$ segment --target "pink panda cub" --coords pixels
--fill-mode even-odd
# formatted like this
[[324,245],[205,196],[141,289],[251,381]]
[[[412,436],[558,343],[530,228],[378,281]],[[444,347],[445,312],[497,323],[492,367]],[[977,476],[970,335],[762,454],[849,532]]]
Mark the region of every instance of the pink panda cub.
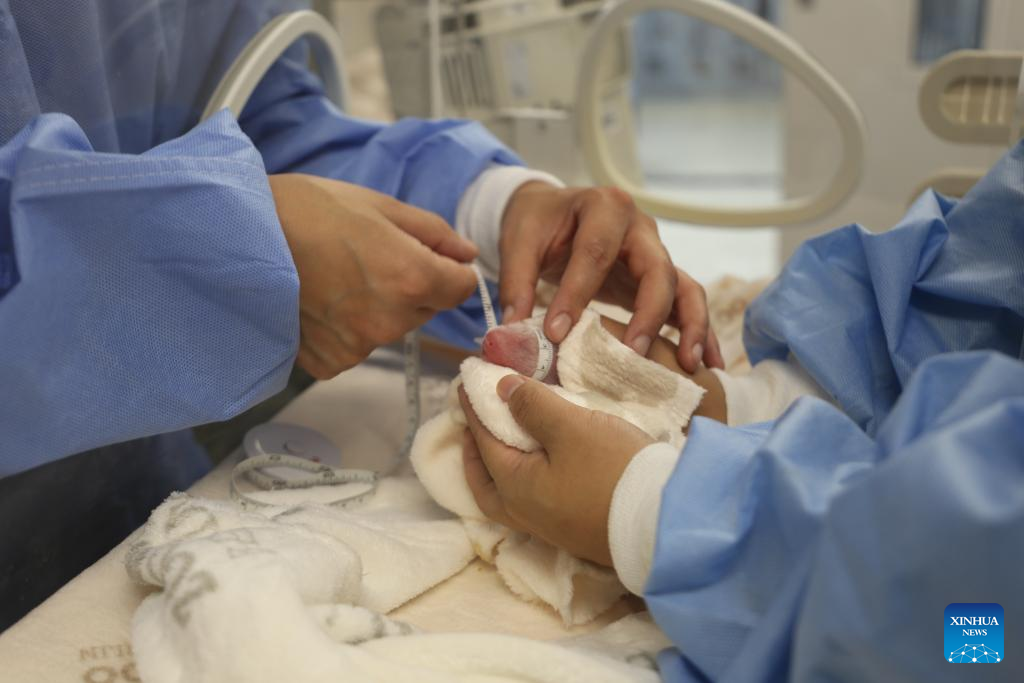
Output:
[[558,384],[557,361],[557,347],[544,337],[539,325],[539,321],[522,321],[496,327],[488,331],[482,342],[482,357],[488,362],[515,370],[522,375],[535,378],[549,384]]

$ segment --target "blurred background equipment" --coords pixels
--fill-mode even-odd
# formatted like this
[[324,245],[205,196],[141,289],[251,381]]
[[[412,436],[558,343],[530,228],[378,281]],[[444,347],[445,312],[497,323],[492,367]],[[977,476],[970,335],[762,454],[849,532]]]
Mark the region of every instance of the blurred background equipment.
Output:
[[[816,193],[833,176],[842,152],[838,127],[813,93],[760,51],[729,32],[675,12],[648,12],[635,17],[607,47],[602,115],[619,168],[627,169],[646,189],[689,202],[748,207]],[[922,119],[918,98],[928,70],[943,56],[960,49],[1024,51],[1024,4],[1016,0],[863,0],[852,2],[818,0],[723,0],[777,26],[810,53],[852,97],[867,123],[863,178],[848,201],[822,217],[799,226],[715,230],[659,219],[663,238],[678,265],[705,282],[727,273],[753,278],[773,275],[797,244],[811,236],[855,220],[874,230],[888,229],[903,215],[911,194],[943,168],[987,169],[1006,148],[1006,143],[965,144],[938,137]],[[343,33],[352,91],[351,111],[358,114],[468,116],[480,120],[532,164],[575,183],[587,180],[573,119],[575,80],[588,30],[604,3],[594,0],[322,0],[319,4]],[[431,40],[442,47],[432,62]]]
[[[862,186],[841,209],[808,226],[782,232],[781,252],[788,255],[804,239],[832,227],[857,220],[873,230],[886,230],[900,218],[913,191],[938,170],[947,167],[990,168],[1006,149],[1008,141],[968,145],[939,138],[922,120],[917,99],[926,75],[936,61],[955,50],[968,49],[1024,51],[1024,3],[1014,0],[861,0],[857,2],[829,2],[822,0],[782,0],[781,13],[784,29],[814,54],[848,89],[864,113],[869,132]],[[836,151],[836,140],[804,91],[787,91],[782,127],[784,192],[797,194],[815,182],[827,158]]]
[[[771,23],[747,10],[721,0],[623,0],[609,5],[595,25],[586,45],[581,62],[576,103],[580,142],[590,170],[598,182],[618,186],[632,194],[640,207],[656,217],[698,224],[747,228],[768,225],[788,226],[816,219],[842,204],[856,188],[861,174],[866,133],[860,110],[840,84],[799,44]],[[756,49],[785,70],[785,77],[799,83],[814,95],[837,125],[842,143],[834,170],[823,186],[815,192],[739,206],[734,202],[711,203],[701,198],[688,199],[671,190],[665,191],[634,183],[629,175],[621,172],[607,147],[601,126],[601,101],[594,87],[604,48],[609,36],[636,17],[650,12],[678,14],[716,27],[745,42],[748,49]]]
[[[375,18],[376,31],[397,117],[435,115],[478,119],[521,156],[528,165],[550,171],[570,184],[581,184],[589,179],[576,145],[577,136],[572,115],[580,55],[592,21],[603,4],[598,0],[392,0],[381,3]],[[603,131],[619,162],[639,178],[635,154],[635,139],[630,102],[630,33],[623,28],[613,38],[599,79],[604,108]],[[432,50],[431,28],[440,50]]]

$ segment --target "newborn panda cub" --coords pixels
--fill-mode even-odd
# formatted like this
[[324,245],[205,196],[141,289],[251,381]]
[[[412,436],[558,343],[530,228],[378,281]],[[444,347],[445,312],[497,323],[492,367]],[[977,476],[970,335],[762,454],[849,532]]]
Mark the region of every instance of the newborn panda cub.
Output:
[[548,384],[558,384],[557,361],[557,347],[548,340],[537,326],[526,321],[495,327],[487,332],[482,342],[482,356],[487,362],[510,368],[527,377],[532,377]]

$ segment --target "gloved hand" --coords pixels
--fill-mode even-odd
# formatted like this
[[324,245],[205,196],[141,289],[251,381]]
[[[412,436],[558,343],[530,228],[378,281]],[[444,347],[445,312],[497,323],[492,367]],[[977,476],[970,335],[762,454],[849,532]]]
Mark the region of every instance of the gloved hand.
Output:
[[500,243],[500,299],[506,324],[531,316],[538,278],[558,284],[558,291],[545,317],[544,332],[555,344],[562,341],[593,297],[634,311],[623,341],[644,356],[665,322],[678,326],[681,334],[677,357],[681,366],[690,373],[696,372],[701,360],[709,367],[725,368],[717,339],[710,328],[705,293],[698,283],[674,266],[659,237],[656,221],[636,208],[630,195],[616,188],[558,188],[542,181],[527,182],[513,194],[503,216]]
[[327,379],[361,362],[374,348],[397,340],[408,331],[424,324],[438,312],[458,306],[476,289],[475,275],[467,263],[477,256],[477,248],[454,232],[440,217],[377,192],[348,183],[301,174],[271,175],[270,182],[279,217],[300,279],[300,348],[296,362],[318,379]]
[[479,507],[489,518],[515,529],[528,532],[579,557],[608,566],[612,563],[608,538],[608,517],[613,492],[628,463],[643,448],[653,442],[647,434],[625,421],[609,414],[576,406],[560,397],[538,381],[511,374],[499,382],[497,392],[507,402],[516,421],[542,445],[543,451],[525,453],[496,440],[480,422],[461,387],[460,399],[468,424],[463,453],[467,481]]

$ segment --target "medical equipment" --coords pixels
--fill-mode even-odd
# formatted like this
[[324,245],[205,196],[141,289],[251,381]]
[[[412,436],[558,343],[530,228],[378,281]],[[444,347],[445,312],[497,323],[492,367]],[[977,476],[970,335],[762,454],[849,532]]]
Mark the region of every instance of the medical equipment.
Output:
[[[591,2],[558,3],[547,0],[499,0],[445,3],[404,0],[385,4],[377,13],[377,30],[396,115],[458,115],[478,119],[533,166],[557,173],[570,183],[584,180],[618,185],[633,194],[641,208],[660,217],[710,225],[753,226],[793,224],[810,220],[835,208],[857,187],[863,163],[865,128],[858,108],[830,74],[794,41],[758,16],[721,0]],[[843,142],[839,166],[829,186],[811,196],[790,199],[780,204],[745,208],[705,206],[669,200],[644,188],[635,150],[632,106],[628,95],[631,69],[628,19],[652,9],[681,12],[726,29],[777,60],[820,98],[839,125]]]
[[366,500],[375,493],[378,477],[376,472],[365,470],[342,469],[342,453],[327,437],[315,430],[286,423],[272,422],[256,426],[246,433],[243,443],[244,458],[231,472],[229,487],[231,498],[244,506],[267,506],[269,505],[243,492],[238,482],[242,474],[253,484],[262,490],[304,489],[316,486],[334,486],[346,484],[364,484],[366,488],[330,503],[339,507],[346,507]]
[[[832,76],[801,46],[775,27],[751,13],[721,0],[624,0],[606,6],[603,15],[595,22],[582,56],[576,94],[577,107],[576,114],[583,149],[590,171],[597,182],[614,184],[631,193],[640,207],[656,216],[697,224],[748,227],[801,223],[823,215],[842,203],[856,188],[862,171],[866,132],[862,115],[853,100]],[[657,10],[681,12],[732,32],[776,60],[809,88],[821,101],[839,125],[842,141],[840,164],[828,186],[814,195],[785,200],[781,204],[742,208],[700,205],[669,199],[651,192],[632,180],[631,174],[617,165],[602,128],[604,112],[599,84],[607,41],[631,18],[643,12]]]
[[[935,135],[952,142],[970,144],[1015,144],[1021,137],[1024,120],[1024,52],[961,50],[948,55],[936,63],[926,76],[920,88],[918,99],[920,116]],[[919,185],[911,196],[911,201],[929,187],[951,196],[961,197],[985,175],[986,168],[944,168],[935,172]]]
[[[283,422],[272,422],[262,424],[252,428],[245,435],[242,446],[245,456],[249,458],[274,453],[281,453],[305,458],[313,462],[335,468],[341,467],[342,454],[339,448],[322,434],[313,429]],[[267,468],[266,476],[288,480],[294,478],[295,474],[286,468]]]
[[316,64],[321,73],[325,95],[343,110],[347,91],[343,52],[339,35],[330,24],[313,11],[301,11],[280,15],[266,24],[249,42],[237,56],[214,91],[202,114],[203,121],[226,107],[237,119],[259,83],[271,67],[291,45],[301,38],[306,39]]
[[921,117],[933,133],[950,141],[966,143],[1014,144],[1021,138],[1021,126],[1024,121],[1024,84],[1021,77],[1024,66],[1024,54],[1017,52],[999,52],[964,50],[951,53],[935,64],[925,78],[919,91],[919,105]]
[[[589,175],[576,146],[579,134],[573,112],[580,52],[601,5],[601,0],[487,0],[483,2],[428,0],[388,0],[376,13],[376,30],[396,116],[453,116],[477,119],[532,167],[551,172],[570,184],[588,183]],[[631,51],[628,31],[622,28],[607,37],[614,57],[606,60],[595,78],[604,107],[600,129],[618,165],[632,177],[639,177],[630,100]]]
[[[934,45],[995,51],[1024,51],[1024,33],[1017,29],[1024,23],[1024,4],[1016,0],[943,0],[828,2],[817,0],[779,0],[780,27],[810,52],[840,82],[860,108],[870,134],[866,141],[862,183],[844,204],[809,225],[780,231],[781,255],[787,258],[804,240],[840,225],[858,221],[873,230],[884,230],[897,223],[906,210],[910,197],[939,169],[989,169],[1006,150],[1005,141],[967,145],[951,141],[922,123],[919,92],[929,70],[937,64],[926,60],[937,55]],[[833,123],[805,89],[784,83],[781,127],[782,191],[788,196],[809,192],[820,186],[823,174],[832,168],[840,149]],[[967,40],[962,35],[971,22],[964,14],[957,20],[957,8],[971,4],[984,4],[982,15]],[[958,28],[941,37],[926,21],[931,14],[943,14],[943,24],[956,20]]]

